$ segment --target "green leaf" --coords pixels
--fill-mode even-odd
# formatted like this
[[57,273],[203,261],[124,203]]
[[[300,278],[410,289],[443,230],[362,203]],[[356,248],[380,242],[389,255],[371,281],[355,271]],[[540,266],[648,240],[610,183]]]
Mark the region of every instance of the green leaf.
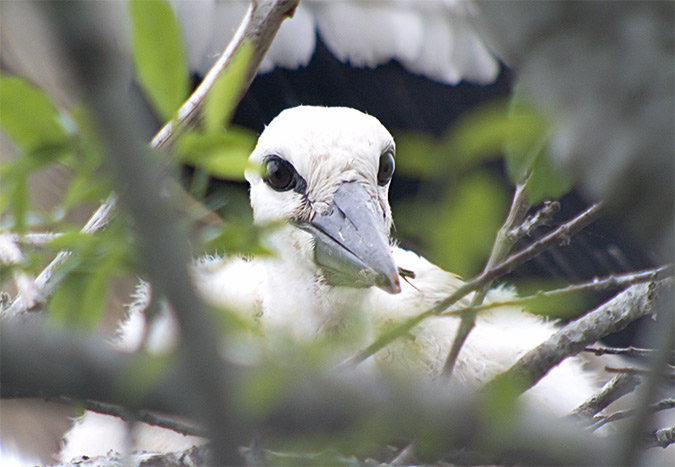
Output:
[[411,131],[397,133],[395,136],[397,157],[396,155],[396,169],[397,173],[406,175],[412,177],[428,179],[436,177],[448,159],[439,149],[438,141],[428,135]]
[[431,236],[433,250],[429,255],[445,268],[466,277],[478,273],[490,252],[495,235],[502,222],[506,212],[508,203],[508,194],[502,189],[499,179],[487,171],[480,171],[468,175],[461,180],[451,195],[443,204],[446,208],[437,212],[435,220],[436,226]]
[[187,65],[179,25],[170,4],[163,0],[131,0],[129,6],[133,32],[133,56],[138,79],[144,91],[161,117],[168,120],[179,107],[187,95],[189,86]]
[[59,113],[45,93],[33,85],[21,79],[2,75],[0,79],[0,128],[13,140],[16,145],[25,151],[31,152],[43,147],[63,145],[68,139],[68,133],[61,123]]
[[177,153],[181,162],[193,165],[202,169],[217,178],[239,181],[244,181],[244,172],[248,165],[248,158],[256,144],[256,136],[254,132],[239,128],[232,128],[225,132],[216,132],[203,134],[195,133],[186,134],[181,137],[177,145]]
[[504,144],[504,151],[508,176],[513,184],[520,183],[528,177],[536,161],[543,151],[550,136],[550,126],[542,115],[536,111],[527,102],[520,88],[517,88],[511,101],[508,118],[510,125]]
[[221,131],[229,123],[231,115],[237,104],[244,80],[253,52],[253,47],[249,44],[245,42],[237,51],[224,71],[217,79],[210,91],[206,97],[203,110],[204,125],[207,132],[214,132]]
[[500,101],[492,101],[477,107],[463,115],[452,127],[442,141],[442,151],[455,159],[457,169],[463,171],[475,166],[486,160],[497,157],[502,153],[504,142],[511,129],[511,123],[507,117],[505,102]]

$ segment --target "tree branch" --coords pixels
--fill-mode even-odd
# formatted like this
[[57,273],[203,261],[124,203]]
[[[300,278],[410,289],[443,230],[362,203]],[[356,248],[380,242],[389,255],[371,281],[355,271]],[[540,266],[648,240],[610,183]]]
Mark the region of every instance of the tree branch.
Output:
[[585,346],[596,341],[608,334],[620,331],[633,321],[653,312],[656,295],[667,287],[672,285],[672,281],[663,280],[647,284],[641,283],[633,285],[582,317],[569,323],[556,332],[540,345],[523,355],[510,369],[499,375],[486,385],[486,389],[508,381],[515,383],[521,392],[531,387],[553,367],[569,356],[575,355],[583,350]]
[[[604,278],[595,278],[589,281],[570,285],[563,288],[547,291],[540,291],[532,295],[521,297],[511,300],[497,301],[473,307],[468,307],[449,310],[438,315],[444,316],[454,316],[470,309],[481,312],[507,306],[527,307],[528,303],[543,299],[559,298],[569,294],[583,292],[596,292],[614,289],[624,289],[633,284],[657,281],[666,277],[672,277],[672,264],[658,268],[618,275],[611,275]],[[583,350],[592,351],[597,354],[610,353],[628,355],[637,355],[640,350],[645,357],[651,351],[647,349],[635,349],[631,352],[627,349],[614,349],[594,347],[589,347]]]
[[[230,415],[242,439],[251,439],[255,433],[267,433],[303,439],[320,435],[330,439],[349,433],[359,433],[359,442],[385,443],[400,438],[416,441],[416,452],[423,458],[435,458],[454,449],[467,449],[483,452],[487,462],[498,462],[505,454],[525,465],[542,464],[594,465],[606,458],[610,445],[606,439],[590,437],[573,424],[550,418],[543,414],[520,414],[509,422],[509,429],[501,432],[498,438],[490,436],[493,419],[479,404],[481,400],[476,394],[422,380],[396,380],[357,371],[330,372],[326,374],[310,373],[308,368],[291,367],[293,379],[271,380],[275,403],[266,408],[255,406],[257,399],[239,398],[239,405]],[[103,402],[121,405],[134,412],[142,409],[174,414],[190,418],[199,417],[201,411],[194,404],[195,395],[185,390],[186,376],[182,371],[169,370],[141,393],[129,389],[128,375],[141,368],[161,364],[155,357],[117,352],[92,338],[84,339],[75,334],[10,323],[0,328],[0,349],[4,361],[0,367],[1,393],[3,397],[34,397],[65,396],[83,400],[95,398]],[[230,382],[226,395],[247,394],[252,381],[260,381],[262,369],[237,367],[221,360],[217,371]],[[378,426],[376,430],[364,430],[369,427]]]
[[599,392],[595,394],[588,400],[573,410],[570,414],[571,417],[587,419],[592,417],[618,399],[634,390],[641,382],[640,378],[635,375],[621,374],[616,376],[606,383],[603,386]]
[[[608,415],[600,415],[593,417],[593,423],[591,427],[592,430],[596,430],[606,424],[634,416],[638,411],[635,409],[628,409],[626,410],[618,411]],[[648,407],[648,412],[652,413],[664,410],[675,408],[675,399],[666,399]]]
[[608,347],[596,345],[585,347],[584,351],[593,353],[598,356],[601,355],[620,355],[641,358],[646,358],[653,354],[656,350],[650,349],[636,348],[631,346],[623,348]]

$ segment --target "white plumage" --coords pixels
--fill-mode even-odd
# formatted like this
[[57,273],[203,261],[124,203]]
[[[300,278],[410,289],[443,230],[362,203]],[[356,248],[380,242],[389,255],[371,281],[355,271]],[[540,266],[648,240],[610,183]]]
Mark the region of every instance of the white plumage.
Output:
[[[428,309],[463,283],[458,277],[439,268],[414,253],[393,245],[389,235],[392,219],[387,198],[395,145],[391,135],[375,118],[349,108],[301,107],[285,110],[266,128],[249,160],[262,168],[247,171],[255,222],[261,225],[272,223],[265,240],[274,254],[250,259],[235,257],[201,259],[193,269],[195,287],[208,303],[235,311],[259,326],[260,332],[242,347],[229,350],[231,357],[253,360],[262,355],[281,355],[289,340],[302,344],[324,339],[335,352],[326,359],[331,366],[369,344],[385,327]],[[461,384],[476,387],[515,362],[520,355],[544,340],[555,330],[553,324],[510,307],[480,314],[475,328],[463,347],[453,376]],[[432,317],[367,360],[367,365],[434,377],[439,373],[460,320],[454,317]],[[593,383],[577,359],[568,359],[549,373],[539,384],[522,396],[531,405],[563,416],[593,393]],[[125,424],[110,417],[88,415],[70,431],[62,457],[100,454],[125,447],[109,444],[95,452],[90,424],[100,431],[102,423],[119,434]],[[141,307],[136,306],[123,329],[123,347],[131,351],[139,345],[144,323]],[[167,439],[155,428],[152,436],[141,435],[134,446],[138,450],[167,450]],[[160,341],[176,338],[169,314],[161,321]],[[186,448],[197,440],[170,433],[172,449]],[[488,301],[513,295],[508,289],[494,289],[487,297]],[[416,277],[398,278],[400,268],[412,271]],[[101,436],[98,430],[97,440],[110,440],[113,436]],[[241,355],[254,346],[254,355]]]

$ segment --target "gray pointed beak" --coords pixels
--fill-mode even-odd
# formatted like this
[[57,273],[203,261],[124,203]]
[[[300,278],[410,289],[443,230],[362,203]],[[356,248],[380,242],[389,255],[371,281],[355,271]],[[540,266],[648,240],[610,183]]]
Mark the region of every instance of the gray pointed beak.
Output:
[[388,240],[378,225],[382,225],[382,215],[372,203],[371,197],[360,184],[353,182],[344,182],[336,190],[331,208],[326,214],[315,214],[309,223],[302,223],[298,225],[313,235],[315,240],[315,259],[324,271],[330,284],[357,287],[376,286],[392,294],[400,292],[401,288],[396,267]]

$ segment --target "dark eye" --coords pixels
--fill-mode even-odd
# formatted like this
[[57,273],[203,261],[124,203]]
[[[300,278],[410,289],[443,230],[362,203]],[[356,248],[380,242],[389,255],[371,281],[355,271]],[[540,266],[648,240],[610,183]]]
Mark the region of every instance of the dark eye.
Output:
[[393,151],[387,150],[380,156],[378,173],[377,176],[378,184],[381,186],[385,186],[391,179],[393,175],[395,168],[395,163],[394,158]]
[[287,191],[295,187],[297,178],[297,174],[292,164],[278,156],[268,156],[263,163],[263,180],[273,189],[277,191]]

